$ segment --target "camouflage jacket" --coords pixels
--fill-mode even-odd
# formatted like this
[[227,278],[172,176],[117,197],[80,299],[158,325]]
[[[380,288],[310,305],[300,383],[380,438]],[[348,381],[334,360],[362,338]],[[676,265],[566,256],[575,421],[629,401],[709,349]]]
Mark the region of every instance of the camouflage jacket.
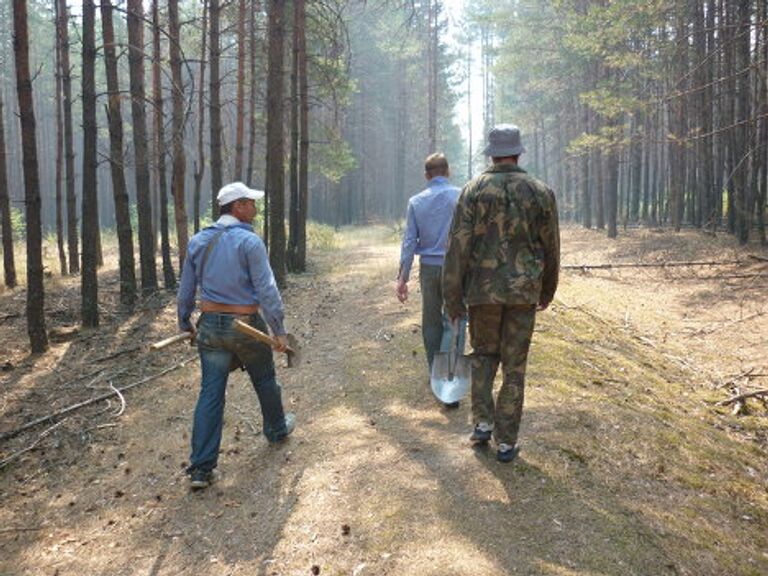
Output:
[[548,303],[553,299],[558,281],[560,255],[558,214],[553,191],[519,167],[511,164],[495,164],[465,185],[457,204],[449,236],[449,245],[443,268],[443,293],[446,311],[451,318],[465,315],[466,307],[481,304],[526,305]]

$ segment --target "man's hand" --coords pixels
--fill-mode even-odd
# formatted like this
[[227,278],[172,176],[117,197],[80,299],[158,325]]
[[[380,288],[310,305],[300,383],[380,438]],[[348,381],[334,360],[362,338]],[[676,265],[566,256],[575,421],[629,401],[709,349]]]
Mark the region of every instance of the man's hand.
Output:
[[188,329],[184,330],[186,332],[190,333],[190,346],[194,346],[196,342],[197,332],[197,330],[193,323]]
[[281,353],[286,352],[289,347],[289,343],[288,340],[287,335],[279,335],[274,337],[277,341],[277,345],[273,346],[273,349]]
[[408,298],[408,288],[407,283],[402,280],[398,278],[396,286],[396,294],[399,301],[403,304]]

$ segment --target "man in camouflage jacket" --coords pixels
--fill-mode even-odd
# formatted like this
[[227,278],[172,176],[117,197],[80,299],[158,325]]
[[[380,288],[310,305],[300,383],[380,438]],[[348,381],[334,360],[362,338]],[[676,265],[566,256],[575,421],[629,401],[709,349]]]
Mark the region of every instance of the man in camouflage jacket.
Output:
[[[559,275],[559,225],[554,193],[545,184],[529,175],[516,164],[519,156],[524,151],[517,126],[502,124],[491,130],[485,154],[492,157],[493,165],[465,185],[455,210],[443,272],[443,293],[447,314],[453,320],[465,317],[468,309],[472,357],[472,413],[475,426],[471,439],[474,444],[487,444],[493,434],[498,447],[497,458],[503,462],[511,462],[518,453],[517,440],[523,405],[525,369],[537,310],[545,310],[554,298]],[[503,369],[503,382],[495,402],[493,396],[493,383],[500,361]]]

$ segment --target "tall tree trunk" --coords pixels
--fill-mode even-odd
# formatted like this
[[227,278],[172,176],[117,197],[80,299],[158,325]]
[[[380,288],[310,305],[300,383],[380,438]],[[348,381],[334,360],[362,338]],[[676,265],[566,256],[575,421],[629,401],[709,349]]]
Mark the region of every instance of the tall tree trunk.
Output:
[[203,6],[200,61],[200,76],[198,82],[199,87],[198,96],[198,138],[197,142],[198,152],[198,157],[194,167],[194,180],[193,206],[194,229],[196,234],[200,228],[200,210],[202,181],[204,176],[205,168],[205,151],[203,135],[204,128],[205,108],[204,94],[207,47],[206,49],[207,33],[208,5],[207,0],[203,0]]
[[767,244],[765,218],[766,200],[768,193],[768,150],[760,148],[768,144],[768,24],[766,20],[768,16],[768,2],[759,3],[760,10],[757,21],[762,22],[760,50],[758,54],[758,59],[763,59],[757,75],[759,108],[757,112],[761,118],[759,127],[758,150],[760,169],[757,190],[757,215],[758,235],[762,246]]
[[30,74],[27,8],[26,0],[13,0],[14,38],[14,47],[18,103],[21,126],[22,149],[26,212],[27,276],[27,298],[26,307],[28,332],[32,353],[44,352],[48,346],[44,310],[44,291],[42,251],[41,203],[36,142],[36,124],[33,103],[32,83]]
[[238,5],[237,38],[238,43],[237,56],[236,122],[235,156],[234,181],[243,181],[244,138],[245,116],[246,38],[246,0],[239,0]]
[[257,137],[256,130],[257,125],[256,120],[256,105],[258,93],[258,85],[256,79],[257,45],[256,40],[256,13],[261,11],[261,1],[251,2],[249,13],[249,59],[250,81],[249,108],[248,119],[249,117],[249,141],[247,155],[246,183],[250,188],[253,184],[255,150],[255,146]]
[[7,287],[12,288],[16,286],[18,281],[15,266],[12,222],[11,218],[6,155],[5,130],[2,92],[0,92],[0,223],[2,226],[2,238],[4,273],[4,283]]
[[439,71],[438,65],[439,37],[438,21],[441,6],[439,0],[428,0],[428,45],[427,56],[428,94],[428,153],[434,153],[437,149],[437,118],[438,96],[437,92],[438,84],[437,80]]
[[147,133],[145,103],[143,52],[144,54],[143,11],[142,0],[128,0],[129,76],[132,101],[133,139],[135,155],[135,169],[136,181],[141,282],[142,289],[145,293],[157,290],[157,279],[153,245],[149,166],[147,160]]
[[130,220],[129,201],[124,172],[123,143],[123,126],[119,83],[113,24],[113,8],[110,0],[101,0],[102,29],[104,56],[108,95],[107,115],[110,135],[110,162],[119,253],[120,295],[121,303],[128,308],[135,304],[137,290],[132,230]]
[[309,162],[309,93],[306,42],[306,0],[295,0],[300,6],[300,40],[301,46],[299,56],[299,113],[300,117],[299,134],[299,198],[300,206],[297,229],[297,270],[302,272],[306,270],[307,235],[306,231],[308,212],[308,202],[309,188],[308,184]]
[[285,0],[270,0],[268,31],[269,42],[268,57],[269,64],[267,86],[267,155],[266,190],[269,200],[269,237],[270,261],[276,281],[281,286],[285,285],[286,263],[286,246],[284,220],[284,161],[283,106],[284,34]]
[[95,6],[92,0],[83,0],[82,34],[82,78],[83,154],[82,181],[82,262],[81,285],[81,313],[83,326],[96,328],[99,324],[97,267],[98,263],[98,229],[99,225],[97,195],[97,135],[95,77],[96,54],[95,39]]
[[74,147],[72,109],[72,79],[69,52],[68,25],[69,18],[66,0],[57,0],[59,10],[59,23],[57,31],[57,35],[60,46],[60,72],[62,77],[63,101],[65,162],[66,176],[67,239],[69,260],[69,273],[75,274],[80,272],[80,262],[78,230],[77,202],[75,186]]
[[735,163],[733,169],[734,204],[736,220],[736,232],[739,243],[743,245],[747,243],[751,226],[751,210],[752,206],[749,182],[750,144],[752,137],[752,127],[749,122],[751,112],[750,107],[750,78],[749,74],[751,41],[751,0],[739,0],[736,6],[736,24],[734,41],[736,54],[736,67],[737,73],[735,94],[736,114],[734,120],[737,125],[735,142]]
[[[62,212],[63,208],[62,186],[64,145],[63,140],[62,95],[61,60],[61,44],[58,39],[58,31],[60,24],[59,6],[58,2],[54,2],[55,23],[57,32],[55,55],[55,89],[56,93],[54,98],[56,125],[56,148],[55,171],[55,212],[57,247],[61,275],[65,276],[68,272],[67,260],[64,242],[63,216]],[[0,106],[0,116],[3,114]]]
[[211,153],[211,216],[215,219],[218,214],[216,199],[217,192],[223,186],[222,167],[222,134],[220,96],[221,87],[220,72],[220,7],[219,0],[210,0],[209,5],[210,28],[209,45],[210,82],[209,93],[210,140]]
[[685,0],[678,0],[676,10],[676,34],[675,77],[673,81],[679,93],[675,95],[672,105],[672,117],[673,129],[670,145],[672,150],[671,165],[670,215],[672,225],[676,232],[680,230],[682,222],[686,177],[685,127],[686,123],[685,110],[684,80],[687,69],[687,41]]
[[[159,0],[152,0],[153,46],[152,73],[153,82],[154,124],[154,148],[153,152],[158,201],[156,206],[159,213],[159,225],[163,278],[165,289],[173,289],[176,285],[176,279],[171,257],[168,209],[168,194],[166,174],[166,149],[164,104],[162,80],[162,65],[163,57],[161,40],[162,32],[160,18]],[[153,227],[153,249],[156,249],[156,227]]]
[[172,188],[173,192],[179,266],[180,271],[186,256],[188,240],[188,226],[185,201],[185,169],[186,161],[184,149],[184,100],[182,76],[182,66],[180,48],[180,29],[178,13],[178,0],[168,0],[168,8],[170,39],[170,59],[173,87],[172,93],[173,163]]
[[291,50],[292,60],[290,80],[290,138],[289,147],[290,151],[289,158],[289,234],[287,250],[287,262],[288,270],[294,272],[294,262],[297,238],[296,236],[298,220],[299,198],[298,170],[299,156],[299,113],[298,90],[298,73],[299,45],[298,37],[300,32],[297,22],[298,18],[299,2],[293,0],[293,9],[292,45]]

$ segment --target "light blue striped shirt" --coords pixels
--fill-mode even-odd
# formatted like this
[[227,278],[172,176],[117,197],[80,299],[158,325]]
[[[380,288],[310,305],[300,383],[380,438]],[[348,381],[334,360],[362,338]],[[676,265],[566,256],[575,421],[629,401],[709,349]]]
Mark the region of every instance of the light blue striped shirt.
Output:
[[419,255],[421,263],[442,266],[447,247],[447,240],[456,204],[461,190],[450,184],[446,176],[437,176],[429,180],[427,188],[409,199],[406,217],[406,227],[402,241],[399,278],[404,281],[408,281],[415,253]]

